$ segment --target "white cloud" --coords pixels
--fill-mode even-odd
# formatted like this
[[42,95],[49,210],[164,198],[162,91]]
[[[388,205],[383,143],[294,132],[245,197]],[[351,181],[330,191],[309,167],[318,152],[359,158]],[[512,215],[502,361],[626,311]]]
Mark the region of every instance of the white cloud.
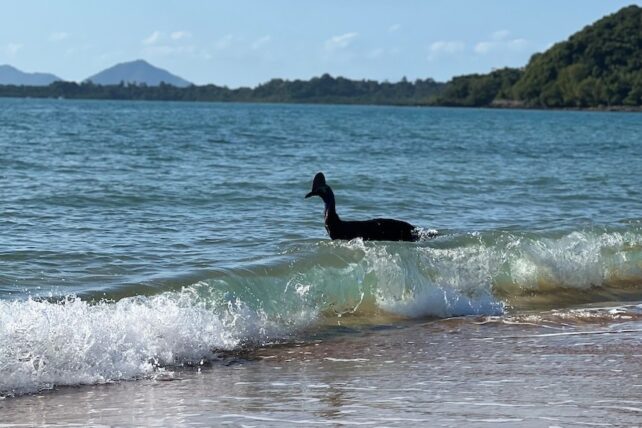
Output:
[[492,40],[499,41],[506,40],[510,34],[510,31],[506,30],[499,30],[494,32],[491,36]]
[[354,40],[359,34],[355,32],[346,33],[341,35],[334,36],[329,39],[325,42],[325,49],[328,51],[333,51],[339,49],[344,49],[348,47]]
[[107,63],[112,63],[118,61],[124,60],[123,56],[124,56],[125,52],[121,50],[114,50],[116,51],[111,51],[103,53],[95,57],[95,62],[102,64]]
[[385,54],[385,50],[381,48],[376,48],[367,53],[366,56],[369,59],[377,59],[381,57]]
[[15,56],[24,46],[24,45],[20,43],[16,43],[12,42],[5,45],[2,50],[7,56]]
[[434,54],[452,54],[460,52],[464,50],[465,46],[464,42],[458,41],[438,41],[432,43],[429,48],[430,52]]
[[474,52],[481,55],[499,52],[522,52],[532,48],[532,44],[525,39],[521,38],[510,38],[510,32],[506,30],[499,30],[491,34],[491,40],[478,42],[474,47]]
[[159,31],[155,31],[150,35],[141,41],[145,45],[151,45],[155,44],[159,41],[163,34]]
[[493,50],[494,48],[497,44],[493,42],[480,42],[475,45],[474,50],[476,53],[481,54],[486,54]]
[[51,34],[50,33],[49,39],[50,41],[55,42],[60,42],[65,40],[69,38],[71,34],[64,32],[55,32]]
[[90,51],[92,49],[92,45],[88,43],[83,44],[75,46],[68,47],[65,52],[66,57],[67,56],[73,56],[77,55],[82,54],[86,57],[85,53]]
[[521,51],[528,47],[528,43],[529,44],[527,40],[522,38],[517,38],[519,39],[514,39],[509,42],[508,44],[509,48],[517,51]]
[[429,54],[427,58],[430,62],[434,60],[441,56],[454,55],[464,51],[465,47],[464,43],[460,41],[436,41],[431,44],[428,49],[429,50]]
[[262,37],[261,37],[253,42],[251,46],[252,50],[257,50],[269,43],[271,40],[271,36],[267,35]]
[[215,44],[215,48],[218,50],[222,50],[226,49],[230,47],[234,39],[234,35],[228,34],[218,40]]
[[189,55],[194,54],[197,50],[196,46],[185,44],[186,40],[192,38],[192,33],[185,31],[174,31],[170,33],[164,33],[160,31],[155,31],[141,41],[144,46],[142,50],[144,56],[164,56]]
[[154,56],[173,56],[178,55],[193,54],[197,49],[193,46],[181,46],[159,45],[154,46],[150,46],[144,49],[145,55]]
[[170,38],[173,40],[178,40],[187,39],[191,37],[192,36],[190,32],[184,31],[175,31],[170,34]]
[[142,40],[142,43],[149,46],[158,44],[161,42],[167,43],[169,41],[177,42],[179,41],[188,39],[192,37],[191,33],[187,31],[173,31],[167,35],[160,31],[155,31],[149,35],[149,36]]
[[391,25],[388,29],[388,32],[392,33],[398,31],[401,27],[401,25],[399,24],[393,24],[395,25]]

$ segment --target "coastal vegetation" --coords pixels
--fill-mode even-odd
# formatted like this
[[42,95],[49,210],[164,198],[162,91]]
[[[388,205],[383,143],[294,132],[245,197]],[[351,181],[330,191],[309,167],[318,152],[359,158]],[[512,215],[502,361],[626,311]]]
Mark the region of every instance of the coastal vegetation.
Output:
[[417,105],[430,103],[445,84],[436,82],[432,79],[409,81],[403,79],[399,82],[393,83],[368,80],[352,80],[326,74],[306,81],[300,80],[291,81],[279,79],[273,79],[254,88],[245,87],[234,89],[213,85],[178,87],[164,83],[157,86],[121,83],[117,85],[97,85],[91,82],[80,83],[59,81],[42,87],[8,85],[0,86],[0,97],[21,97],[89,99],[137,100],[190,101],[209,101],[318,103],[377,104]]
[[478,107],[591,108],[642,108],[642,7],[629,6],[590,25],[544,52],[533,55],[524,68],[502,68],[486,74],[474,74],[455,77],[447,83],[441,83],[429,78],[410,81],[404,78],[398,82],[379,82],[371,80],[353,80],[326,74],[307,80],[293,80],[273,79],[254,88],[243,87],[235,89],[214,85],[177,87],[164,83],[154,87],[138,84],[99,85],[89,82],[78,83],[58,81],[45,86],[0,85],[0,97],[43,97],[83,99],[269,102],[463,106]]
[[555,45],[544,53],[534,55],[525,69],[522,76],[513,87],[509,97],[522,101],[528,105],[554,107],[578,107],[624,105],[637,106],[642,105],[642,7],[630,6],[612,15],[605,17],[572,36],[566,41]]
[[478,74],[455,77],[445,87],[443,91],[435,100],[435,104],[461,106],[519,106],[530,107],[575,108],[622,106],[642,107],[642,7],[630,6],[602,19],[573,35],[566,41],[557,43],[545,52],[533,55],[525,68],[519,69],[506,68],[482,75]]

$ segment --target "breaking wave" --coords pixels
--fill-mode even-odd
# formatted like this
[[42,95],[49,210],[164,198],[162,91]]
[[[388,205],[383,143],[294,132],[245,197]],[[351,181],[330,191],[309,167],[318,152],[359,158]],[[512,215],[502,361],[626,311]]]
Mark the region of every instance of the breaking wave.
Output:
[[402,318],[446,317],[472,315],[500,315],[522,311],[560,308],[592,302],[642,301],[642,232],[638,226],[620,230],[590,230],[553,234],[494,232],[444,236],[417,244],[319,241],[296,243],[285,248],[276,261],[269,265],[215,271],[202,280],[176,291],[165,291],[153,296],[137,295],[136,289],[129,290],[131,296],[114,301],[83,298],[8,300],[0,301],[0,396],[29,393],[62,385],[92,384],[159,375],[172,366],[210,362],[217,359],[223,352],[288,340],[307,331],[339,322],[371,324]]

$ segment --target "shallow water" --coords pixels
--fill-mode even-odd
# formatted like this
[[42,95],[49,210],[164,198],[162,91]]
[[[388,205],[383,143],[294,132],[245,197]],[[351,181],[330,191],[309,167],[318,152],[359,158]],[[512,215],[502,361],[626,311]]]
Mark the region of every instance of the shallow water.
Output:
[[[404,336],[418,335],[417,343],[430,343],[434,329],[422,327],[424,321],[461,316],[462,330],[477,335],[477,317],[494,317],[497,338],[511,334],[510,320],[562,310],[572,328],[595,331],[612,324],[637,323],[642,293],[642,147],[640,114],[375,107],[74,101],[2,99],[0,109],[0,396],[24,395],[25,404],[37,398],[28,394],[69,385],[110,383],[117,380],[148,379],[95,390],[118,394],[118,387],[143,392],[151,385],[180,394],[179,382],[153,383],[152,378],[176,370],[192,382],[217,382],[228,371],[273,371],[272,363],[255,361],[266,345],[275,356],[313,345],[319,336],[343,346],[330,346],[311,363],[298,361],[293,371],[313,368],[317,376],[346,375],[327,358],[343,359],[342,349],[359,349],[387,334],[380,327],[402,328]],[[335,192],[339,214],[345,218],[396,217],[441,235],[415,243],[330,242],[324,232],[321,200],[304,199],[316,171],[323,171]],[[611,374],[606,361],[619,355],[640,355],[639,323],[625,333],[598,335],[599,363],[583,366]],[[451,392],[477,388],[464,380],[491,364],[485,358],[477,365],[470,356],[484,354],[490,344],[470,338],[461,348],[463,365],[475,364]],[[415,352],[423,374],[437,368],[435,361],[408,344],[400,344],[393,361]],[[371,379],[377,389],[391,376],[402,382],[413,370],[397,363]],[[513,364],[541,367],[537,343],[520,349]],[[213,362],[202,378],[176,367]],[[536,383],[535,372],[514,372],[510,381]],[[241,365],[221,366],[220,357],[242,352]],[[500,340],[495,344],[499,353],[513,353],[518,345]],[[563,335],[556,338],[565,349],[584,336]],[[75,391],[62,388],[44,400],[63,400]],[[626,342],[625,353],[602,341],[612,337]],[[631,388],[623,401],[639,402],[640,389]],[[598,304],[609,308],[588,318],[584,312]],[[566,358],[560,364],[567,371],[578,361]],[[304,409],[290,420],[316,415]],[[548,328],[538,318],[535,330]],[[220,391],[235,388],[221,382]],[[449,349],[444,341],[436,351]],[[426,395],[416,402],[430,403]]]
[[0,401],[0,410],[7,425],[76,424],[98,426],[128,425],[143,426],[216,426],[226,424],[242,426],[326,425],[333,426],[470,426],[479,427],[512,426],[542,427],[557,426],[638,426],[642,415],[642,383],[640,368],[642,353],[642,306],[611,310],[602,308],[546,313],[515,318],[472,317],[420,323],[400,323],[359,330],[343,328],[340,334],[329,332],[283,346],[260,348],[249,354],[225,356],[209,365],[160,372],[152,379],[94,387],[62,388],[56,392]]

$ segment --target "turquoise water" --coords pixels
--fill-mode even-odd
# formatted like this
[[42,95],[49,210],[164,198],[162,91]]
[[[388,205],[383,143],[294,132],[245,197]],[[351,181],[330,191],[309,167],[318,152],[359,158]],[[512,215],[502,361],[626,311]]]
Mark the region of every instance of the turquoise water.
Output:
[[[0,393],[22,393],[64,384],[93,383],[144,376],[163,366],[212,358],[218,351],[305,337],[307,330],[341,321],[373,325],[382,320],[470,315],[503,315],[611,301],[635,306],[642,298],[642,121],[639,114],[381,107],[79,101],[2,99],[0,109]],[[323,171],[336,196],[338,213],[345,219],[392,217],[441,232],[438,238],[417,243],[330,242],[324,231],[322,201],[304,198],[317,171]]]

